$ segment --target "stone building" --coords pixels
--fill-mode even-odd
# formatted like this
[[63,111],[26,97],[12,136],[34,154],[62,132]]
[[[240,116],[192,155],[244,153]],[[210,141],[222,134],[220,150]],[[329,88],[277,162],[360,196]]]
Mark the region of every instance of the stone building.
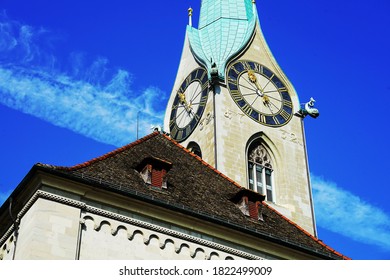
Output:
[[194,259],[345,259],[346,257],[332,249],[264,202],[265,196],[241,186],[166,135],[156,132],[135,142],[95,159],[72,167],[62,167],[40,164],[34,166],[0,209],[0,259]]
[[317,236],[303,124],[305,116],[318,117],[318,111],[314,107],[314,99],[303,105],[299,101],[296,91],[279,66],[268,47],[261,30],[255,0],[203,0],[198,30],[192,26],[192,9],[189,9],[189,20],[179,69],[167,107],[163,131],[157,131],[135,142],[100,157],[72,167],[66,167],[38,164],[34,166],[0,209],[0,259],[253,259],[349,259],[320,241]]

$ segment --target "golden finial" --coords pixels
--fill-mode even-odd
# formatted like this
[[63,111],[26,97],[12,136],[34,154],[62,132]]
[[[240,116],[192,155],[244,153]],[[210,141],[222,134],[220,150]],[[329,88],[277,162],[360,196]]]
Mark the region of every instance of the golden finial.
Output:
[[190,7],[188,10],[189,22],[189,26],[192,26],[192,17],[193,9]]

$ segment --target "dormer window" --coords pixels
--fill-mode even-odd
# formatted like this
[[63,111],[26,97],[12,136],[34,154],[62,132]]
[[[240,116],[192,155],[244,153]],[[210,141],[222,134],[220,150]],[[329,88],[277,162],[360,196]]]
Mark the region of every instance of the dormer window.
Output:
[[254,220],[263,220],[262,211],[262,201],[264,201],[265,197],[265,196],[251,190],[247,189],[241,189],[232,199],[233,203],[234,202],[244,215],[249,217]]
[[164,160],[152,157],[150,157],[143,160],[137,169],[139,171],[142,178],[147,185],[158,188],[163,188],[163,189],[167,188],[167,182],[166,173],[171,169],[172,164]]

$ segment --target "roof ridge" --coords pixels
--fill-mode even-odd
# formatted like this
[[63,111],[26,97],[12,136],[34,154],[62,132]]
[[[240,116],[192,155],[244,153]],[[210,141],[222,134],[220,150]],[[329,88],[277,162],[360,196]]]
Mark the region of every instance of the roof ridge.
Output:
[[200,157],[189,150],[183,146],[167,135],[166,134],[162,134],[166,139],[170,141],[178,147],[199,161],[204,165],[216,173],[223,178],[227,180],[235,186],[241,189],[243,188],[242,186],[232,179],[227,176],[217,169],[205,161]]
[[285,216],[277,210],[272,207],[265,202],[262,202],[263,205],[276,214],[298,229],[313,240],[328,250],[337,255],[341,257],[346,260],[350,260],[352,259],[338,252],[334,249],[327,245],[322,241],[318,238],[314,236],[306,230]]
[[96,162],[104,160],[117,154],[140,144],[160,134],[156,131],[141,138],[135,141],[123,146],[116,149],[100,156],[89,160],[69,167],[63,166],[55,166],[55,169],[60,170],[73,171],[81,168],[86,167]]

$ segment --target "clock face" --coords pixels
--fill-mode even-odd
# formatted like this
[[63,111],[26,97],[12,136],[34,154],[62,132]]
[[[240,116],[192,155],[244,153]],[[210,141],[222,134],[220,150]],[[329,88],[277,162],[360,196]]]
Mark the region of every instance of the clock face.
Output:
[[171,137],[180,142],[188,138],[196,127],[205,109],[209,91],[209,82],[206,69],[202,68],[198,68],[192,72],[185,78],[176,94],[172,106],[169,125]]
[[234,101],[247,116],[257,122],[268,126],[277,127],[281,126],[289,122],[293,114],[293,106],[291,98],[287,88],[281,80],[270,70],[264,66],[255,62],[249,61],[237,61],[230,66],[227,73],[227,83],[229,91]]

